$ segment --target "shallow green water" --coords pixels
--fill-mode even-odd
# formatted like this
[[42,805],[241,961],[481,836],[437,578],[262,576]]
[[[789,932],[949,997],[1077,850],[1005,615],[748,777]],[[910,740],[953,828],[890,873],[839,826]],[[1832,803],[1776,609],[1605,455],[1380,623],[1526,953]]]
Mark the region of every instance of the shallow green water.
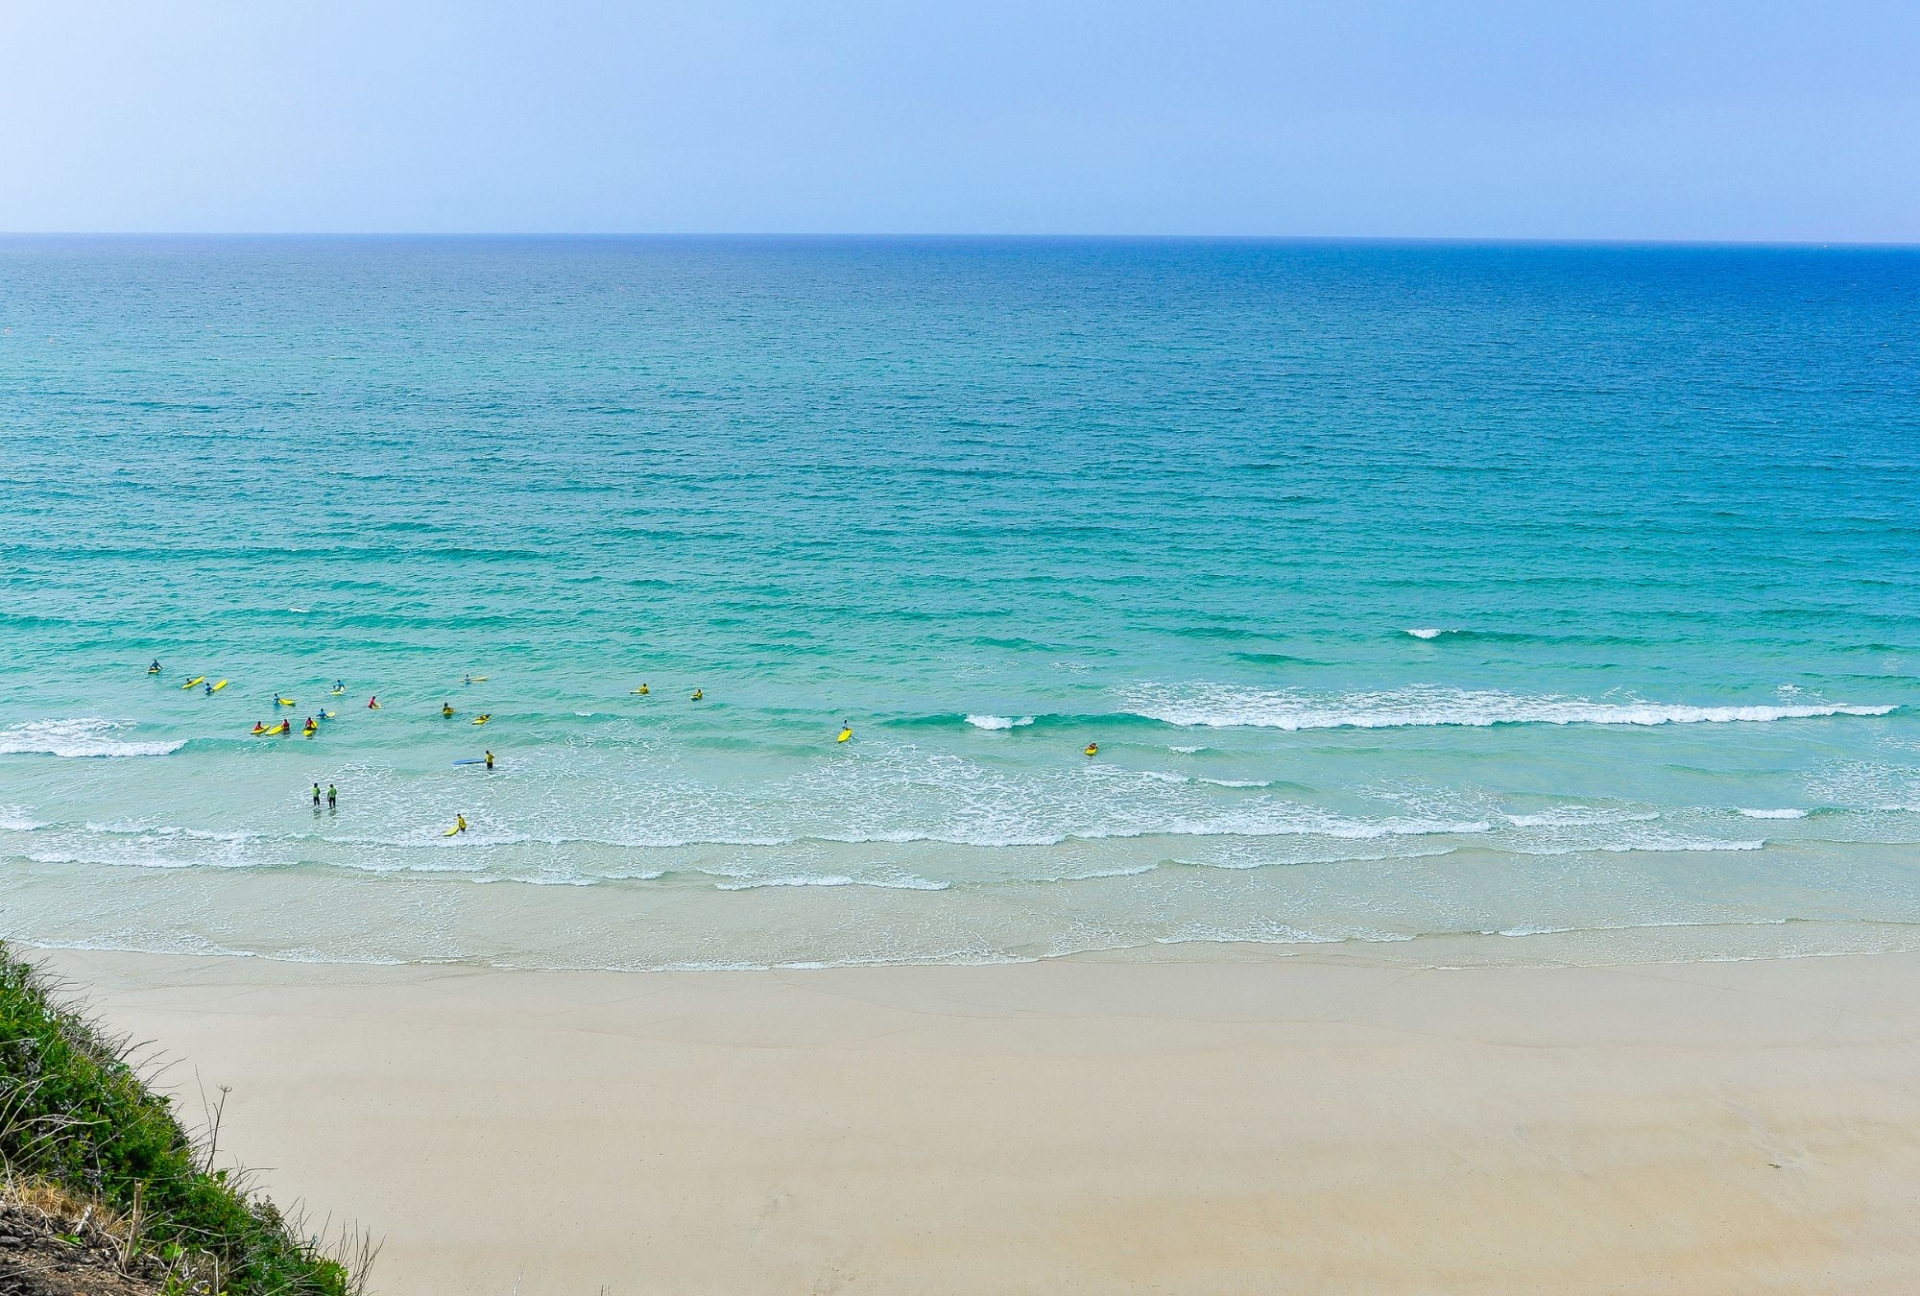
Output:
[[[0,921],[23,940],[320,957],[630,966],[1007,958],[1199,938],[1304,941],[1697,924],[1704,956],[1729,925],[1851,924],[1891,941],[1920,918],[1920,414],[1920,255],[1902,252],[1030,242],[0,241]],[[312,781],[339,786],[338,812],[308,809]],[[290,713],[292,738],[254,739],[251,725]],[[453,766],[491,746],[499,767]],[[335,710],[311,741],[298,722]]]

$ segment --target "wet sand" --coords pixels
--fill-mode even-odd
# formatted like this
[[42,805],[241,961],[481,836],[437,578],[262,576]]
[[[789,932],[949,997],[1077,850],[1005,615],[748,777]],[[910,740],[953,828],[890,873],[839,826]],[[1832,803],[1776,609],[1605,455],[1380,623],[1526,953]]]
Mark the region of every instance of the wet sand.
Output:
[[204,1087],[230,1086],[221,1147],[256,1168],[276,1198],[384,1235],[375,1291],[415,1296],[670,1293],[1704,1293],[1904,1291],[1920,1268],[1920,954],[1607,967],[1431,967],[1433,950],[1344,950],[1293,958],[1229,947],[1182,947],[1174,958],[1082,958],[1028,965],[683,973],[546,973],[50,951],[40,954],[107,1018],[179,1061],[165,1077],[191,1115]]

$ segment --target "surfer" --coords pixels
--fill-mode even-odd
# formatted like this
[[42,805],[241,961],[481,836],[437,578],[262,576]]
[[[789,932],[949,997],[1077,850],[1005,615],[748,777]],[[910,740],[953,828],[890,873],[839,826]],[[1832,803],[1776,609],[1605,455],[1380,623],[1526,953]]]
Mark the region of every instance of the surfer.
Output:
[[317,812],[321,805],[321,789],[316,781],[312,786],[312,801],[313,807]]
[[644,681],[635,692],[639,695],[648,695],[650,691],[647,684]]
[[691,696],[691,700],[695,701],[699,701],[703,699],[704,693],[703,689],[697,688]]
[[442,713],[443,718],[452,718],[455,713],[449,702],[443,702]]
[[150,675],[158,675],[162,673],[161,663],[155,658],[150,665],[147,673]]
[[337,791],[335,785],[329,783],[327,790],[327,804],[329,811],[337,810]]
[[843,728],[838,735],[836,740],[839,744],[849,742],[852,736],[851,721],[847,720],[843,725]]
[[367,706],[368,709],[381,709],[381,705],[376,696],[370,696]]
[[210,682],[204,683],[204,696],[211,696],[214,690],[214,685]]
[[266,732],[266,726],[261,722],[257,720],[252,732],[256,736]]
[[494,768],[494,754],[488,749],[484,754],[485,768],[490,771]]
[[1098,744],[1095,742],[1090,742],[1084,749],[1084,754],[1088,757],[1095,757],[1098,753]]
[[454,830],[457,833],[464,833],[468,828],[467,822],[462,814],[456,814],[456,824]]

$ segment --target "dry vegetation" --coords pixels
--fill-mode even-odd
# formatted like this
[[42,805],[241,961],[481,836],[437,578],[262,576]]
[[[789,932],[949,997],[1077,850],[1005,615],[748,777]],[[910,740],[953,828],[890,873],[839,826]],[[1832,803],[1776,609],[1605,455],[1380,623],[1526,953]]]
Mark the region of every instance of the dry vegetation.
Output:
[[35,972],[0,945],[0,1257],[0,1296],[90,1292],[99,1296],[359,1296],[374,1250],[364,1238],[346,1231],[329,1248],[253,1189],[243,1173],[215,1167],[219,1106],[212,1107],[203,1137],[196,1139],[130,1061],[127,1041],[104,1036],[78,1013],[61,1006]]

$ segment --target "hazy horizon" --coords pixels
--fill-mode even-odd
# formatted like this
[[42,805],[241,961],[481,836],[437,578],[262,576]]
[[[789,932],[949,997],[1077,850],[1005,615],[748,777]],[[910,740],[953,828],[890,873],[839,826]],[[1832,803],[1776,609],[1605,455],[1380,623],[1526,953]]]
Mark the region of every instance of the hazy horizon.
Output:
[[575,231],[525,230],[0,230],[0,243],[100,241],[104,242],[157,241],[427,241],[792,242],[925,242],[931,244],[979,242],[1191,243],[1413,247],[1661,250],[1803,250],[1920,251],[1920,238],[1897,240],[1674,238],[1485,237],[1433,235],[1381,236],[1331,234],[905,231],[660,230],[656,231],[581,230]]

